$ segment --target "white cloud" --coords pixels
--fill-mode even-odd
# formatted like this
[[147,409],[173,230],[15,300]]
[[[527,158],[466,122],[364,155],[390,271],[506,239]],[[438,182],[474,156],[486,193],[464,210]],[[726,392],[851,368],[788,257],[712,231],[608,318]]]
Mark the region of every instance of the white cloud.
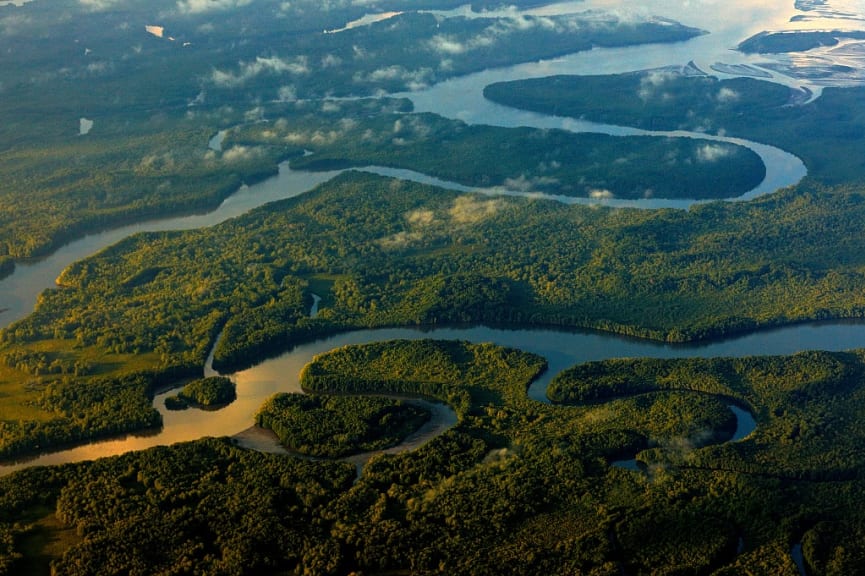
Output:
[[279,88],[277,97],[278,101],[283,102],[289,102],[297,100],[297,95],[295,87],[291,85],[284,85]]
[[419,90],[428,86],[432,75],[432,70],[428,68],[422,68],[418,70],[407,70],[401,66],[395,65],[378,69],[366,74],[358,72],[354,75],[353,80],[358,83],[378,83],[390,81],[400,81],[408,90]]
[[525,193],[535,191],[539,188],[552,186],[560,184],[559,180],[555,178],[546,176],[528,178],[524,175],[521,175],[517,178],[509,178],[504,181],[504,187],[509,190],[519,191]]
[[731,155],[732,151],[730,148],[715,144],[706,144],[698,149],[697,156],[698,161],[705,163],[716,162]]
[[428,226],[432,224],[436,221],[435,214],[432,210],[424,209],[417,209],[406,214],[406,219],[409,224],[422,227]]
[[321,64],[322,68],[329,68],[339,66],[342,62],[341,58],[335,55],[331,54],[326,54],[321,60]]
[[79,0],[80,4],[86,8],[92,11],[102,11],[112,7],[124,0]]
[[[184,14],[199,13],[218,10],[225,10],[245,6],[250,4],[253,0],[180,0],[177,4],[178,10]],[[117,1],[115,0],[80,0],[83,1]]]
[[309,70],[306,57],[302,56],[289,60],[278,57],[259,57],[253,62],[240,62],[238,72],[228,72],[214,68],[211,74],[211,82],[218,86],[231,88],[240,86],[250,79],[264,73],[301,75],[307,74]]
[[90,132],[94,125],[94,121],[84,117],[79,118],[79,135],[86,135]]
[[449,214],[453,221],[460,224],[467,224],[476,223],[493,216],[504,206],[503,202],[499,199],[485,200],[481,200],[471,196],[459,196],[454,201],[453,205],[449,210]]
[[653,97],[663,85],[677,76],[676,74],[668,70],[654,70],[643,75],[640,81],[640,87],[638,91],[638,96],[645,101]]
[[27,29],[34,23],[31,17],[24,15],[12,14],[0,19],[0,35],[7,36],[13,36],[28,33]]
[[722,87],[719,91],[717,97],[718,102],[723,103],[727,103],[735,101],[739,99],[739,93],[731,89],[726,87]]
[[589,197],[593,199],[611,199],[615,197],[615,196],[610,190],[606,189],[593,189],[589,191]]
[[246,161],[257,158],[261,156],[261,150],[257,148],[253,148],[244,146],[234,146],[223,152],[222,159],[227,162],[239,162]]

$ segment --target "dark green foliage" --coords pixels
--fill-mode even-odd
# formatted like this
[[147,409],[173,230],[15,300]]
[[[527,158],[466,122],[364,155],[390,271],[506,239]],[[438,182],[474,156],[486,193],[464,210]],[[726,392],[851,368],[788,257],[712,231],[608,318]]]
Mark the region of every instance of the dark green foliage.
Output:
[[292,160],[291,167],[301,169],[326,169],[371,165],[410,169],[462,184],[483,187],[503,186],[514,189],[581,197],[604,194],[627,199],[662,198],[713,199],[739,196],[761,183],[766,171],[758,155],[747,148],[724,143],[712,144],[712,158],[706,156],[707,143],[694,139],[638,136],[629,137],[524,128],[511,129],[487,126],[468,126],[456,120],[446,120],[430,114],[418,115],[387,116],[346,126],[338,136],[322,143],[320,129],[303,128],[295,122],[278,127],[249,126],[233,136],[240,142],[261,145],[285,135],[315,153]]
[[206,408],[222,407],[234,401],[236,397],[235,384],[227,377],[215,376],[195,380],[185,385],[179,394],[165,398],[166,407],[171,410],[181,410],[191,405]]
[[282,444],[290,450],[309,456],[340,457],[357,452],[379,450],[396,444],[416,430],[431,417],[429,411],[402,401],[379,397],[330,396],[296,394],[277,394],[266,402],[256,415],[256,425],[275,431]]
[[[700,32],[674,23],[634,22],[573,16],[516,21],[512,18],[443,18],[415,12],[423,6],[456,7],[457,2],[400,0],[379,3],[376,9],[406,12],[384,23],[323,35],[365,14],[370,7],[343,2],[327,4],[305,0],[295,3],[270,0],[230,4],[231,17],[223,17],[229,4],[198,5],[170,0],[112,2],[108,4],[58,0],[48,3],[0,7],[0,79],[0,171],[4,176],[0,189],[0,277],[8,272],[10,260],[42,255],[75,238],[95,230],[169,214],[214,208],[242,183],[253,183],[276,173],[276,162],[303,150],[285,144],[217,152],[207,150],[208,139],[217,129],[263,117],[262,101],[318,99],[329,96],[361,96],[412,89],[474,71],[589,49],[594,45],[612,46],[684,40]],[[450,54],[442,43],[468,44],[480,38],[477,48]],[[166,36],[160,39],[146,32],[144,24],[158,21]],[[85,117],[94,123],[89,133],[79,135],[79,119]]]
[[749,78],[719,79],[708,76],[684,75],[674,68],[635,73],[603,76],[560,76],[496,84],[484,88],[485,96],[499,103],[535,111],[655,130],[673,130],[680,129],[718,132],[776,146],[801,158],[812,177],[829,184],[862,182],[865,171],[865,140],[861,136],[865,127],[865,113],[860,105],[865,88],[826,88],[819,99],[805,103],[808,94],[797,93],[779,84]]
[[[472,345],[462,342],[455,342],[422,340],[386,342],[341,348],[321,356],[305,367],[301,375],[301,383],[304,389],[319,393],[363,393],[418,394],[449,403],[461,418],[467,418],[473,406],[489,402],[502,403],[501,391],[491,391],[490,377],[506,367],[513,372],[508,377],[518,382],[529,382],[545,368],[545,362],[541,358],[517,351],[506,351],[491,345]],[[521,398],[526,391],[507,388],[509,394],[507,400],[513,402]]]
[[742,42],[737,46],[738,50],[746,54],[757,53],[764,54],[775,53],[804,52],[822,46],[836,46],[841,39],[865,39],[865,31],[826,31],[802,30],[790,32],[761,32]]
[[48,422],[12,421],[0,421],[0,456],[7,457],[40,450],[60,447],[86,440],[161,426],[161,415],[151,405],[152,389],[161,382],[160,377],[149,374],[133,374],[126,376],[107,378],[97,378],[85,381],[52,382],[42,391],[38,402],[41,407],[56,417]]
[[[456,193],[365,174],[347,173],[306,196],[273,204],[213,228],[187,232],[138,235],[68,268],[61,277],[66,289],[44,292],[35,313],[2,332],[4,358],[41,360],[28,349],[57,337],[112,353],[149,353],[159,370],[199,371],[221,327],[226,327],[215,354],[215,366],[225,373],[318,336],[352,328],[456,322],[493,322],[599,328],[625,334],[674,341],[699,340],[805,320],[862,317],[865,310],[865,204],[857,187],[825,189],[810,183],[747,203],[711,203],[683,211],[613,210]],[[147,282],[126,289],[110,279],[130,277],[156,266],[161,270]],[[441,389],[427,383],[428,394],[451,402],[460,413],[467,404]],[[68,376],[75,368],[93,370],[71,350],[61,359]],[[317,318],[309,318],[310,283],[323,298]],[[56,358],[47,355],[39,365],[51,366]]]
[[828,576],[840,576],[848,574],[861,574],[865,565],[865,551],[861,545],[865,537],[865,527],[860,516],[849,522],[819,522],[807,531],[802,538],[802,549],[807,565],[807,574],[820,574]]
[[[309,462],[238,450],[223,440],[204,440],[100,461],[92,464],[62,468],[63,483],[53,485],[42,498],[55,503],[57,519],[76,529],[81,541],[67,550],[51,567],[54,572],[66,574],[150,574],[160,570],[173,573],[246,574],[291,570],[302,564],[312,573],[331,573],[318,564],[316,557],[338,565],[338,551],[327,544],[328,533],[318,524],[324,506],[349,486],[355,473],[352,465]],[[29,475],[45,484],[48,470]],[[27,497],[31,503],[38,500],[36,494]],[[13,510],[7,503],[3,511]]]
[[[809,575],[861,574],[865,464],[862,453],[865,394],[865,353],[805,353],[782,358],[683,360],[626,360],[575,368],[568,377],[637,379],[641,393],[585,406],[545,405],[525,398],[526,386],[543,364],[534,356],[489,345],[424,341],[396,341],[341,349],[318,357],[308,371],[368,383],[404,380],[403,389],[416,394],[422,389],[422,375],[470,391],[471,407],[457,426],[414,451],[374,457],[353,484],[354,466],[241,451],[225,440],[204,440],[63,467],[28,469],[0,481],[0,562],[13,574],[30,558],[18,558],[31,523],[56,515],[59,530],[75,529],[67,547],[50,560],[57,573],[345,574],[349,573],[490,574],[563,574],[795,574],[790,548],[800,541]],[[699,432],[725,425],[716,415],[732,397],[753,407],[760,425],[743,442],[727,443]],[[642,451],[639,458],[649,464],[645,474],[606,465],[625,450]],[[332,399],[277,397],[295,405]],[[799,428],[794,437],[778,438],[793,425]]]

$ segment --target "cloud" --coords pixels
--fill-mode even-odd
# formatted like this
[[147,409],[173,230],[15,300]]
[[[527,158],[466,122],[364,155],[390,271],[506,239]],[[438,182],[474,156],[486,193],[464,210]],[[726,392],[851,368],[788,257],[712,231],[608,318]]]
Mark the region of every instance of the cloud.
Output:
[[[201,13],[211,11],[232,9],[245,6],[250,4],[253,0],[180,0],[177,4],[177,8],[181,13],[186,14]],[[82,2],[87,1],[93,1],[97,2],[108,1],[117,1],[115,0],[81,0]]]
[[504,182],[505,189],[527,193],[542,188],[553,186],[560,184],[559,180],[553,177],[543,176],[528,178],[524,174],[516,178],[507,178]]
[[729,156],[733,153],[730,147],[723,146],[716,144],[707,144],[697,149],[697,161],[704,163],[709,163],[716,162]]
[[482,200],[472,196],[459,196],[455,200],[448,212],[452,220],[459,224],[473,224],[494,216],[504,205],[500,199]]
[[516,33],[524,33],[536,29],[559,34],[574,33],[588,26],[598,27],[596,23],[584,15],[565,15],[557,17],[514,15],[496,18],[492,24],[479,33],[467,39],[460,39],[452,35],[439,34],[431,38],[427,43],[428,49],[444,57],[459,55],[475,50],[494,46],[502,39]]
[[321,64],[322,68],[329,68],[338,66],[342,64],[342,59],[335,55],[331,54],[327,54],[321,58]]
[[234,146],[223,152],[222,159],[226,162],[232,163],[237,162],[242,162],[252,160],[260,157],[262,153],[261,149],[252,147],[242,146]]
[[638,93],[639,98],[645,101],[653,97],[659,90],[662,86],[677,76],[676,74],[668,70],[655,70],[647,73],[642,76],[640,82],[640,87]]
[[289,102],[297,100],[297,95],[295,87],[291,85],[283,85],[278,90],[277,100],[281,102]]
[[102,11],[110,8],[124,0],[79,0],[80,4],[86,8],[92,11]]
[[611,199],[615,197],[615,196],[610,190],[606,189],[591,189],[589,192],[589,197],[593,199]]
[[423,68],[416,70],[408,70],[401,66],[395,65],[377,69],[367,74],[360,72],[356,73],[353,78],[354,82],[376,84],[387,82],[397,81],[401,83],[409,90],[419,90],[427,87],[433,75],[432,70],[428,68]]
[[445,55],[454,55],[461,54],[469,50],[466,44],[450,37],[442,35],[435,35],[428,43],[429,48],[435,52]]
[[21,14],[12,14],[3,17],[0,21],[0,35],[9,37],[22,34],[29,33],[28,28],[34,23],[31,17]]
[[238,72],[230,72],[214,69],[211,74],[211,82],[217,86],[230,88],[241,86],[249,80],[263,73],[301,75],[309,73],[307,58],[303,55],[290,60],[277,57],[259,57],[253,62],[240,62]]
[[723,103],[728,103],[733,102],[739,99],[739,93],[731,89],[726,87],[722,87],[719,91],[717,97],[718,102]]
[[435,215],[432,210],[424,209],[417,209],[406,214],[406,221],[410,224],[418,226],[428,226],[432,224],[436,221]]

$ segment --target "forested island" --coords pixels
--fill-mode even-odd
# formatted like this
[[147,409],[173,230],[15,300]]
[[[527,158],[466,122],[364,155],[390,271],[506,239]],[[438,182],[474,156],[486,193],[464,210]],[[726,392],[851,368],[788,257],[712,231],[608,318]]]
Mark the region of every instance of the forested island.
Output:
[[175,410],[181,410],[191,407],[214,409],[224,406],[235,400],[236,396],[235,384],[228,378],[223,376],[213,376],[194,380],[184,386],[180,392],[165,399],[165,404],[168,409]]

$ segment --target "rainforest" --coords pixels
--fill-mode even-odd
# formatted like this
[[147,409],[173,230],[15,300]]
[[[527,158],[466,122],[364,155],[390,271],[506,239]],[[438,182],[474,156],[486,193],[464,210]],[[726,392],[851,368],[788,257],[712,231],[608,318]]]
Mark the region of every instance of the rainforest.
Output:
[[0,3],[0,309],[0,574],[734,574],[845,575],[865,573],[865,452],[865,130],[862,8],[850,2],[736,1],[724,7],[658,0],[637,7],[617,2],[338,0],[27,0]]

